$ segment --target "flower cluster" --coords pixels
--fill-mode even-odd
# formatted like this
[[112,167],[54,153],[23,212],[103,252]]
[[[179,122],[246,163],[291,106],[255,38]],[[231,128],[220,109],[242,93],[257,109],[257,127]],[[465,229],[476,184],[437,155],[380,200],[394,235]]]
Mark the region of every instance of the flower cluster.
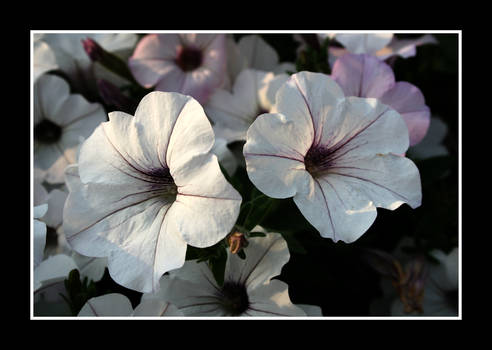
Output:
[[[416,47],[439,48],[439,35],[419,35],[408,38],[388,33],[367,34],[351,33],[255,34],[195,33],[44,33],[32,33],[33,144],[32,275],[34,316],[113,317],[319,317],[337,315],[321,292],[315,293],[304,284],[336,286],[339,281],[358,280],[344,264],[350,258],[374,280],[383,281],[385,300],[372,297],[367,301],[367,315],[458,315],[458,294],[458,279],[457,230],[448,229],[445,242],[418,239],[420,230],[439,202],[425,204],[428,181],[449,181],[449,152],[443,141],[449,126],[431,112],[431,104],[414,81],[396,80],[398,63],[418,56]],[[388,241],[409,246],[406,258],[388,251]],[[411,234],[399,230],[398,219],[419,221]],[[327,262],[338,267],[341,275],[318,273]],[[278,37],[291,43],[292,49],[275,45]],[[442,274],[451,278],[440,295]],[[384,222],[388,222],[394,237],[389,238]],[[447,298],[440,308],[439,296]]]

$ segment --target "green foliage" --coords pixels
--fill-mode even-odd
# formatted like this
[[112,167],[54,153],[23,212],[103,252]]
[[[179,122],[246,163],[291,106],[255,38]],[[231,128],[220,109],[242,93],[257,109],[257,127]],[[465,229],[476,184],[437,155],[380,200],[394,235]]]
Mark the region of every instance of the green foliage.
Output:
[[81,281],[79,272],[77,269],[73,269],[69,274],[67,278],[64,282],[65,288],[68,296],[61,294],[63,298],[68,304],[73,315],[76,316],[87,301],[88,300],[96,296],[97,296],[97,289],[93,281],[89,282],[87,276]]
[[331,69],[328,60],[328,47],[331,41],[327,38],[321,45],[317,47],[312,47],[317,45],[311,45],[307,44],[307,48],[299,53],[299,55],[296,61],[296,69],[298,72],[302,71],[321,72],[319,73],[331,74]]

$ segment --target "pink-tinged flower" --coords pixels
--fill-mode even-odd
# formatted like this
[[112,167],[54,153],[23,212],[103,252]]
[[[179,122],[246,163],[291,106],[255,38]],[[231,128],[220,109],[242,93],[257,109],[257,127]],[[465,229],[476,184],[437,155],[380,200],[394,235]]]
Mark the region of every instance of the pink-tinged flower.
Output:
[[108,257],[108,269],[113,279],[122,286],[144,292],[157,291],[161,274],[184,265],[187,244],[197,247],[208,247],[222,239],[231,231],[239,213],[241,196],[224,178],[215,155],[210,152],[215,142],[212,128],[201,106],[193,98],[177,93],[153,91],[144,97],[137,108],[134,116],[121,112],[109,113],[109,121],[101,124],[81,147],[78,163],[67,168],[66,177],[69,194],[64,208],[63,227],[66,238],[73,249],[83,255],[93,257]]
[[287,198],[292,197],[302,214],[323,236],[349,243],[359,238],[376,219],[376,206],[392,210],[407,202],[414,209],[421,204],[421,188],[419,172],[413,161],[396,154],[404,154],[408,147],[408,132],[404,121],[396,111],[374,99],[354,97],[346,97],[336,82],[328,76],[320,73],[301,72],[294,75],[281,87],[276,96],[275,112],[258,116],[249,129],[246,143],[243,149],[249,178],[260,191],[273,198]]
[[161,91],[177,92],[192,96],[201,103],[205,103],[212,92],[223,83],[226,72],[226,51],[224,34],[150,34],[141,39],[128,62],[131,70],[136,80],[145,87]]
[[395,82],[395,76],[390,66],[374,56],[363,54],[358,55],[352,54],[345,54],[336,61],[333,67],[331,77],[340,85],[346,96],[351,96],[376,98],[381,102],[388,105],[396,110],[403,118],[408,128],[410,140],[410,147],[420,142],[426,134],[430,123],[430,109],[425,103],[424,97],[421,91],[415,86],[407,82]]

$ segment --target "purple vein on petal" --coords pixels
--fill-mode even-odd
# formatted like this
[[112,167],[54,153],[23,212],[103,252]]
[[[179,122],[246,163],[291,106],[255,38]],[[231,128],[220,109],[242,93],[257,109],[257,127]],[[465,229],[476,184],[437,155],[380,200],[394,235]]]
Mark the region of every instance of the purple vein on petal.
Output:
[[353,135],[349,136],[348,139],[344,140],[343,139],[338,143],[332,146],[336,148],[331,152],[335,152],[337,151],[343,147],[348,143],[367,129],[377,121],[383,115],[389,110],[389,109],[390,108],[386,109],[382,112],[373,120],[363,127],[357,130],[356,131]]
[[188,196],[200,198],[214,199],[223,200],[239,200],[241,199],[235,198],[225,198],[219,197],[207,196],[192,194],[181,193],[179,192],[176,194],[184,196]]
[[[116,214],[116,213],[128,208],[132,206],[140,204],[148,200],[155,198],[160,197],[160,195],[157,195],[152,197],[146,198],[142,200],[135,203],[131,203],[121,208],[119,208],[111,212],[87,226],[81,230],[71,235],[66,235],[66,239],[69,241],[73,239],[77,235],[89,229],[110,216]],[[131,218],[131,216],[124,220],[124,221],[113,227],[109,228],[110,229],[117,227],[127,220]],[[134,215],[137,215],[149,208],[148,207],[143,210]],[[152,203],[152,205],[158,202],[160,201],[155,201],[157,202]],[[105,230],[101,232],[108,231],[106,230]]]
[[203,303],[199,303],[191,304],[183,306],[180,306],[179,309],[182,309],[192,307],[206,305],[217,305],[217,302],[205,302]]
[[[154,271],[152,273],[152,288],[154,288],[155,278],[155,271],[156,261],[157,251],[160,235],[161,237],[161,229],[167,213],[171,206],[172,205],[169,205],[166,210],[162,217],[161,224],[160,222],[159,229],[155,245],[153,260],[153,269]],[[159,214],[162,208],[162,206],[158,211],[156,215],[156,219]]]
[[348,209],[344,202],[336,190],[336,189],[330,181],[325,177],[326,178],[320,178],[318,179],[328,184],[332,189],[335,193],[338,199],[342,205],[345,209],[345,210],[349,210]]
[[280,238],[277,238],[271,243],[263,253],[262,255],[256,262],[249,271],[246,277],[241,282],[242,273],[243,275],[244,270],[241,271],[240,278],[240,283],[245,285],[247,288],[247,285],[250,283],[246,283],[254,270],[256,269],[259,264],[265,257],[272,247],[279,241],[280,241]]
[[287,159],[304,163],[304,160],[301,160],[299,159],[286,156],[272,154],[268,154],[250,153],[244,153],[245,157],[252,156],[258,156],[271,157],[275,157]]
[[318,142],[316,142],[316,127],[311,109],[304,92],[299,85],[297,78],[294,74],[292,78],[307,107],[312,123],[313,136],[312,137],[312,145],[316,146]]
[[312,179],[316,182],[320,189],[324,200],[327,211],[329,218],[330,223],[333,231],[333,239],[336,243],[336,234],[334,225],[332,219],[330,209],[329,209],[325,194],[323,189],[319,182],[316,178],[314,178]]
[[[177,114],[176,118],[171,128],[171,131],[169,135],[168,141],[165,152],[164,152],[166,159],[166,163],[171,169],[170,163],[168,157],[168,152],[169,144],[170,142],[175,129],[175,127],[180,116],[181,116],[182,112],[189,101],[188,98],[181,107],[181,108]],[[175,149],[171,150],[172,151]]]
[[94,314],[95,316],[99,316],[98,314],[88,299],[87,303],[91,310]]
[[139,173],[149,176],[148,174],[140,169],[139,169],[134,165],[129,162],[126,158],[126,157],[122,155],[122,154],[113,143],[107,134],[103,124],[102,129],[102,131],[108,141],[112,147],[125,162],[132,168]]
[[330,174],[336,175],[349,177],[361,180],[362,181],[368,182],[384,189],[403,199],[404,201],[409,202],[409,199],[404,196],[385,186],[371,180],[363,178],[358,176],[341,173],[334,172],[330,172]]

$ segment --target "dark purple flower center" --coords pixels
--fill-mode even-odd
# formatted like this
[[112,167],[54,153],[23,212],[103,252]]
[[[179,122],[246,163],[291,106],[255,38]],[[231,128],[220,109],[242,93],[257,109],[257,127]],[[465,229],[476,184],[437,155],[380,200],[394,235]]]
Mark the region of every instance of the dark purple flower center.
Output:
[[237,316],[243,313],[248,309],[249,305],[249,298],[247,293],[246,288],[243,284],[236,282],[230,281],[226,281],[223,285],[221,291],[222,306],[229,314],[233,316]]
[[177,187],[170,173],[169,167],[165,167],[161,168],[156,168],[146,172],[146,175],[150,176],[154,182],[151,187],[160,192],[164,197],[169,197],[173,200],[175,199],[178,192]]
[[46,119],[44,119],[34,127],[34,137],[38,142],[49,144],[54,143],[59,140],[62,134],[62,128],[56,124]]
[[198,49],[190,47],[182,47],[178,52],[177,57],[175,61],[178,66],[185,72],[194,70],[200,66],[202,62],[202,52]]
[[334,158],[334,153],[333,149],[328,148],[322,145],[311,146],[304,158],[305,167],[308,172],[314,177],[322,174],[329,170],[330,166],[333,165]]

